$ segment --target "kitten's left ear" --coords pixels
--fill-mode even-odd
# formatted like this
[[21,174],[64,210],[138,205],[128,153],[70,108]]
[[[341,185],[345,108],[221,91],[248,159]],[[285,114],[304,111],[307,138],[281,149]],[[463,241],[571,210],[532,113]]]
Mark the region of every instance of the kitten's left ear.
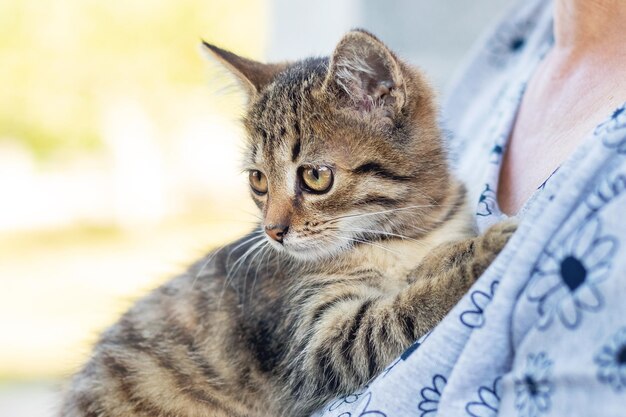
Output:
[[378,39],[368,32],[359,29],[351,31],[342,38],[332,55],[328,73],[324,82],[324,89],[338,96],[343,106],[347,106],[362,113],[367,113],[382,109],[380,114],[391,118],[400,111],[406,102],[406,91],[400,63],[392,52]]
[[203,49],[211,56],[219,62],[234,75],[235,75],[245,89],[249,96],[253,96],[260,92],[264,87],[271,83],[276,76],[289,65],[285,63],[267,64],[255,61],[242,57],[202,40]]

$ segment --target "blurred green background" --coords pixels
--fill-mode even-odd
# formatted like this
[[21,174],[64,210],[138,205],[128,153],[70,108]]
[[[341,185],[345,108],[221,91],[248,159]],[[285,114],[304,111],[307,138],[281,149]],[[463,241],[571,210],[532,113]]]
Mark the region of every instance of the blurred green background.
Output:
[[203,59],[199,46],[201,37],[251,57],[261,58],[265,47],[266,4],[260,1],[154,0],[97,1],[93,0],[2,0],[0,4],[0,381],[58,378],[68,375],[83,361],[92,341],[135,297],[154,286],[211,247],[228,240],[251,228],[252,210],[238,172],[239,131],[236,123],[244,100],[218,67]]

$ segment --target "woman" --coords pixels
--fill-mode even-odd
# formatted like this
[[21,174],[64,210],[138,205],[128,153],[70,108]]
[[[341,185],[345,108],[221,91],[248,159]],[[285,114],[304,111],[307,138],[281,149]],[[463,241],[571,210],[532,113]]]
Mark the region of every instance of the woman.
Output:
[[324,416],[557,416],[626,416],[626,176],[626,2],[619,0],[522,0],[485,39],[455,83],[444,109],[446,127],[452,132],[451,145],[459,167],[459,175],[467,181],[477,205],[476,215],[479,231],[513,213],[520,218],[520,227],[505,250],[468,294],[427,338],[418,342],[363,391],[336,401],[319,413]]

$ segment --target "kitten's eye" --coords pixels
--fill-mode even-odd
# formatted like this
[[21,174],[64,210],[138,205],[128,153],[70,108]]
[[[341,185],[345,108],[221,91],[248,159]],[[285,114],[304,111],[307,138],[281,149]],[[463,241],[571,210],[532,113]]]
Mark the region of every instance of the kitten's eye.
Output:
[[331,168],[324,166],[304,166],[300,168],[300,176],[305,189],[310,192],[315,193],[323,193],[329,190],[333,183],[333,174]]
[[257,170],[251,170],[249,173],[249,182],[252,189],[255,193],[259,195],[263,195],[267,193],[268,189],[267,177],[261,172]]

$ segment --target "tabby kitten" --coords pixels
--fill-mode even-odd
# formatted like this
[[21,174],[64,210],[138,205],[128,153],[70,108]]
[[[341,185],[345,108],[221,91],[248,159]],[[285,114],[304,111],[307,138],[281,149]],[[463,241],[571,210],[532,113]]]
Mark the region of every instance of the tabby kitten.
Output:
[[74,378],[60,415],[67,417],[227,417],[306,416],[337,395],[348,393],[367,383],[410,344],[437,324],[473,283],[504,245],[515,227],[509,225],[497,226],[481,237],[473,237],[463,186],[450,175],[436,120],[436,111],[432,92],[420,72],[400,60],[370,33],[356,30],[345,35],[330,58],[314,58],[287,64],[260,64],[206,43],[205,48],[237,76],[250,95],[244,122],[248,139],[246,161],[252,197],[262,213],[264,223],[254,232],[197,262],[187,271],[143,298],[102,335],[88,363]]

